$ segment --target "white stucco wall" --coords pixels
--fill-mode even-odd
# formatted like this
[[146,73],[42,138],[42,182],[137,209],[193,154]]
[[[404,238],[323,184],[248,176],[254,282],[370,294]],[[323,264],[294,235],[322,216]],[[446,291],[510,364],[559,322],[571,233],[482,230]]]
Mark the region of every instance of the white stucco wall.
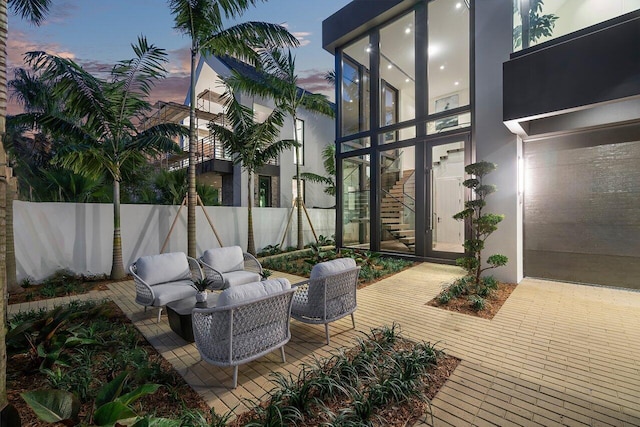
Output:
[[[107,274],[111,271],[113,224],[113,207],[109,204],[33,203],[16,201],[14,205],[14,230],[18,281],[29,276],[37,281],[45,278],[60,268],[67,268],[77,273],[94,274]],[[178,206],[142,205],[122,205],[122,241],[125,268],[141,256],[159,253],[178,210]],[[247,248],[247,209],[243,207],[205,207],[224,246],[238,245]],[[257,249],[279,243],[283,236],[288,210],[283,208],[253,208],[255,243]],[[201,255],[206,249],[219,246],[202,210],[197,208],[197,256]],[[317,235],[331,236],[335,231],[335,211],[327,209],[308,209]],[[165,251],[186,251],[186,209],[183,209]],[[283,246],[296,245],[296,219],[294,214],[291,229]],[[306,221],[303,227],[305,243],[313,241],[313,235]]]

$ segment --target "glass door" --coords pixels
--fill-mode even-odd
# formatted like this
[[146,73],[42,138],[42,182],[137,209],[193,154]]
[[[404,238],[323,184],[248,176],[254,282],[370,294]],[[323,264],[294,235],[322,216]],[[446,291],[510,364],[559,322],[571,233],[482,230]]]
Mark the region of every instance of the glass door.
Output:
[[468,134],[437,139],[427,142],[426,158],[427,180],[426,190],[427,196],[426,225],[425,253],[427,257],[446,258],[458,258],[464,253],[465,227],[464,221],[455,220],[452,216],[464,209],[465,195],[465,188],[462,184],[466,178],[464,169],[469,160],[466,155],[468,143]]

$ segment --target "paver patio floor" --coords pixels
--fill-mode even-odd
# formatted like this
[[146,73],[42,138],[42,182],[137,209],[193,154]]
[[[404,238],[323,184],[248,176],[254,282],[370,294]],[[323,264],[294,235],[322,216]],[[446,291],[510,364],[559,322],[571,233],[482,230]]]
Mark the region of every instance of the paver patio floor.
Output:
[[[277,351],[257,361],[239,367],[239,388],[230,390],[232,369],[215,367],[201,361],[195,345],[187,343],[170,330],[166,316],[157,325],[155,310],[145,311],[134,302],[133,282],[129,281],[113,284],[107,292],[89,294],[83,298],[94,298],[104,293],[119,305],[148,339],[217,412],[243,412],[248,399],[258,399],[272,387],[268,374],[273,371],[297,373],[301,364],[326,355],[339,347],[351,347],[359,333],[385,324],[400,323],[405,337],[434,342],[462,361],[432,403],[436,426],[500,425],[541,426],[640,426],[640,292],[530,279],[523,280],[493,320],[487,320],[451,312],[424,305],[440,291],[442,285],[461,273],[456,267],[424,263],[358,291],[358,309],[356,313],[356,330],[352,329],[349,317],[331,324],[331,346],[325,345],[323,325],[308,325],[292,320],[291,327],[292,339],[286,347],[287,362],[283,364]],[[10,313],[40,304],[10,305]],[[288,277],[293,284],[301,279],[276,272],[273,277]]]

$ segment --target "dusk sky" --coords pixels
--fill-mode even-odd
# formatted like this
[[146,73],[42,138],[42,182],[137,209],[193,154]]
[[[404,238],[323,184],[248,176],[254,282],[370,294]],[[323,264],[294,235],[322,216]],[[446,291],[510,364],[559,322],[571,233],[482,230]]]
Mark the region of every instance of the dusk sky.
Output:
[[[190,39],[173,29],[173,19],[166,0],[53,0],[53,9],[45,23],[39,27],[34,27],[13,14],[9,14],[8,57],[8,79],[13,78],[13,68],[24,66],[22,57],[26,51],[41,50],[73,59],[91,72],[99,70],[108,71],[116,61],[133,57],[131,46],[140,34],[146,36],[149,42],[167,50],[169,54],[168,77],[157,85],[152,94],[152,103],[159,99],[183,103],[188,88]],[[302,46],[294,50],[301,85],[311,91],[332,92],[322,77],[326,71],[333,69],[333,57],[322,49],[322,21],[347,4],[351,0],[269,0],[249,10],[238,22],[249,21],[263,21],[286,25],[290,31],[299,38]],[[9,101],[8,114],[14,114],[20,111],[14,100]]]

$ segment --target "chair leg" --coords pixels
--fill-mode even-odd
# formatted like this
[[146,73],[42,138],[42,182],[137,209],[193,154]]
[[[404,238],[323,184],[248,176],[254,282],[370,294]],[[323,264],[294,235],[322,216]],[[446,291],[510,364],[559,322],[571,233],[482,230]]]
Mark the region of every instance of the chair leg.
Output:
[[355,328],[355,322],[354,313],[351,313],[351,317],[354,330]]
[[281,354],[283,363],[286,363],[286,360],[284,347],[283,345],[280,349],[281,349]]
[[157,323],[160,323],[161,315],[162,311],[162,307],[159,307],[158,312]]
[[325,325],[325,330],[327,345],[331,344],[330,343],[329,326],[329,325],[327,322]]
[[233,387],[234,389],[237,388],[238,369],[238,368],[237,364],[234,368],[233,379]]

